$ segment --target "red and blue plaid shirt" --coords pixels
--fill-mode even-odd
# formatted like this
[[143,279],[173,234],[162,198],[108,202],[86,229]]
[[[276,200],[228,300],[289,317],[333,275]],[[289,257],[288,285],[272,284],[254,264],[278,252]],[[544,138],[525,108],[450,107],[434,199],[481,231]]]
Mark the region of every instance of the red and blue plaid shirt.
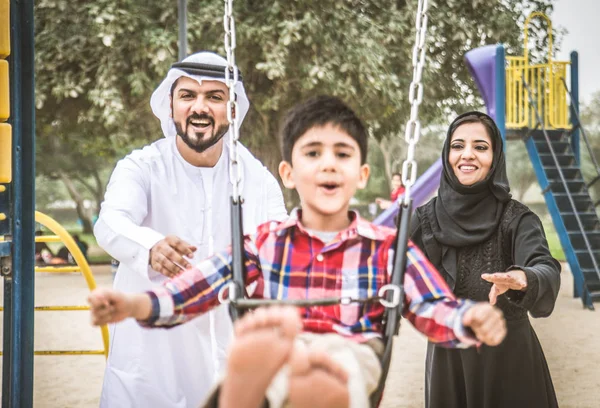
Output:
[[[351,225],[326,244],[305,229],[299,220],[301,211],[295,210],[287,220],[282,222],[273,221],[261,225],[255,234],[245,238],[247,284],[257,282],[257,288],[252,297],[275,299],[317,299],[329,297],[367,298],[377,295],[380,288],[389,283],[393,265],[395,230],[371,224],[353,213]],[[409,241],[407,253],[407,267],[404,280],[405,294],[403,316],[432,341],[446,347],[467,347],[478,343],[471,332],[462,325],[462,315],[473,303],[462,300],[457,300],[437,271],[416,246]],[[231,266],[232,256],[230,249],[216,254],[148,293],[153,301],[151,318],[141,324],[147,326],[174,326],[185,322],[219,304],[218,293],[232,279]],[[381,336],[384,307],[376,303],[307,307],[302,310],[304,330],[319,333],[337,333],[360,343]]]

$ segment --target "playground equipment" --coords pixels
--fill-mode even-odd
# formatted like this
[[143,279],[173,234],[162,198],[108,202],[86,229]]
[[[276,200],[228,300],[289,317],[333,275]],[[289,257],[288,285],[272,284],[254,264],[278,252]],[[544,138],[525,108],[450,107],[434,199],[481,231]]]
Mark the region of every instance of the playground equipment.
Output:
[[[54,235],[37,236],[34,242],[62,242],[73,256],[76,266],[35,266],[35,272],[40,273],[62,273],[81,272],[83,275],[90,291],[96,288],[96,283],[89,265],[79,247],[72,237],[62,226],[49,216],[37,211],[35,213],[35,221],[50,230]],[[34,351],[34,355],[101,355],[108,356],[109,336],[107,325],[101,327],[101,332],[104,348],[101,350],[48,350]],[[34,311],[80,311],[89,310],[89,306],[68,306],[35,306]],[[0,311],[4,311],[4,307],[0,307]],[[0,351],[0,355],[4,354]]]
[[[35,214],[35,221],[48,229],[55,235],[41,236],[36,236],[36,242],[63,242],[73,257],[77,266],[35,266],[35,272],[57,273],[74,272],[81,272],[90,291],[96,289],[96,283],[90,267],[81,250],[71,235],[57,222],[46,214],[36,211]],[[100,328],[103,342],[103,350],[67,350],[35,351],[34,355],[46,355],[50,354],[55,355],[103,355],[108,358],[109,342],[109,334],[107,326],[105,325]],[[89,310],[89,306],[36,306],[35,311],[76,311]]]
[[[0,125],[2,162],[6,163],[1,168],[12,168],[11,177],[0,180],[0,204],[0,236],[11,237],[0,243],[0,271],[4,279],[4,288],[2,394],[2,407],[31,407],[33,403],[33,360],[34,284],[35,172],[35,112],[33,0],[0,0],[0,58],[4,67],[0,73],[4,77],[0,82],[0,112],[0,122],[9,121]],[[7,145],[8,141],[12,141],[12,146]],[[7,73],[11,81],[6,80]]]
[[[523,139],[547,206],[574,279],[574,297],[580,297],[584,306],[593,310],[595,302],[600,302],[600,222],[596,209],[600,202],[593,202],[588,190],[600,179],[600,169],[579,119],[578,84],[578,52],[571,52],[571,61],[555,61],[552,56],[552,27],[550,19],[542,13],[534,12],[526,19],[524,27],[524,56],[505,56],[504,45],[488,45],[469,51],[465,56],[465,61],[481,94],[489,114],[496,122],[504,139]],[[537,16],[546,21],[548,33],[548,52],[545,63],[531,64],[528,46],[530,21]],[[441,171],[440,162],[436,162],[415,184],[415,207],[421,205],[437,188]],[[585,182],[581,171],[580,134],[583,138],[596,174],[591,181]],[[393,206],[376,218],[375,223],[391,226],[398,208]],[[566,82],[570,76],[570,87]]]
[[[550,19],[544,14],[536,12],[527,17],[524,27],[524,56],[505,57],[503,45],[478,48],[467,53],[465,59],[484,98],[486,105],[503,133],[503,139],[518,138],[524,141],[547,206],[574,279],[574,297],[580,297],[585,307],[594,310],[594,302],[600,301],[600,221],[596,212],[599,202],[593,203],[588,189],[600,179],[600,170],[579,119],[578,86],[578,52],[571,52],[571,61],[555,61],[552,57],[552,27]],[[528,50],[529,24],[536,16],[546,21],[548,33],[548,50],[546,62],[531,65]],[[597,174],[592,180],[586,183],[581,172],[580,135],[582,135]],[[570,73],[570,88],[566,83]]]
[[[548,17],[540,13],[533,13],[525,22],[525,55],[518,57],[507,57],[506,68],[495,72],[493,76],[506,78],[506,100],[497,100],[497,106],[506,106],[505,138],[520,138],[524,141],[574,279],[574,295],[581,298],[584,305],[590,309],[594,309],[593,302],[600,301],[600,224],[595,208],[599,203],[593,203],[588,190],[600,177],[600,171],[579,120],[578,89],[578,57],[576,52],[571,53],[571,61],[554,61],[550,50],[546,62],[542,64],[530,64],[527,51],[528,26],[532,18],[541,17],[547,21],[550,49],[552,40],[552,27]],[[494,50],[488,48],[475,50],[465,57],[482,92],[489,92],[492,82],[484,79],[485,61],[491,58],[503,59],[503,49],[499,46]],[[581,131],[598,175],[586,185],[581,172],[580,149],[579,137]],[[566,80],[569,66],[571,83],[570,92]]]

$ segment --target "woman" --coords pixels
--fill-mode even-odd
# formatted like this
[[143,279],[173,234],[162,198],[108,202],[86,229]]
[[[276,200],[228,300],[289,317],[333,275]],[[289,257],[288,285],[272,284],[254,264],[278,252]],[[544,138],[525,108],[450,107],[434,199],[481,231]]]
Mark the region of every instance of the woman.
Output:
[[427,344],[425,399],[428,408],[491,408],[496,407],[525,408],[558,406],[550,374],[540,343],[528,319],[528,312],[534,317],[546,317],[552,312],[560,285],[560,264],[550,255],[542,225],[538,217],[524,205],[510,198],[501,134],[491,118],[483,113],[469,112],[456,118],[449,129],[442,153],[444,171],[441,180],[438,196],[417,210],[411,226],[411,239],[422,249],[444,277],[457,296],[480,301],[488,300],[504,312],[507,322],[507,336],[501,346],[456,350],[449,350]]

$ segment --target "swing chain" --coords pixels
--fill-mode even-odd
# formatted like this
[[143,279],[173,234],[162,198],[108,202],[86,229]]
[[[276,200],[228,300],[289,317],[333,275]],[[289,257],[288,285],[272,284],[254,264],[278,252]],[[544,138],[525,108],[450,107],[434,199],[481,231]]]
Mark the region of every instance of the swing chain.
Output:
[[233,16],[233,0],[224,0],[224,27],[225,31],[224,38],[224,44],[227,56],[227,66],[225,70],[225,76],[226,84],[229,89],[229,99],[227,103],[227,117],[229,124],[229,138],[230,142],[229,153],[229,175],[233,190],[232,193],[233,200],[237,203],[241,198],[239,189],[239,185],[241,181],[241,166],[239,160],[239,154],[237,144],[239,140],[239,130],[237,113],[238,109],[236,98],[235,88],[238,81],[238,70],[235,59],[236,38],[235,23]]
[[418,117],[419,107],[423,99],[423,92],[422,75],[425,62],[425,47],[428,17],[427,15],[428,5],[428,0],[419,0],[415,25],[416,31],[415,43],[412,56],[413,74],[413,78],[409,88],[409,101],[411,105],[411,110],[410,117],[406,125],[405,134],[405,139],[408,144],[407,156],[402,167],[402,180],[405,187],[404,200],[404,204],[409,205],[411,186],[415,183],[417,174],[417,164],[415,158],[415,149],[420,137],[421,125]]

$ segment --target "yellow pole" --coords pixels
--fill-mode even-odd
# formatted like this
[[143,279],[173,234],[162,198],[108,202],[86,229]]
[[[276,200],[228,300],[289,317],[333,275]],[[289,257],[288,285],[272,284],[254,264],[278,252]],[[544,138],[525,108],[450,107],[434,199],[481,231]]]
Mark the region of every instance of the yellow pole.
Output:
[[[79,247],[72,237],[60,224],[50,217],[36,210],[35,215],[35,221],[45,226],[53,233],[60,238],[72,255],[76,263],[81,270],[82,273],[91,292],[97,287],[92,273],[88,263]],[[109,344],[109,335],[107,326],[101,326],[101,330],[104,346],[104,353],[105,357],[108,357]]]
[[546,20],[547,24],[548,39],[549,43],[548,58],[548,63],[552,62],[552,48],[553,44],[552,25],[550,18],[545,14],[541,12],[534,12],[529,15],[525,21],[524,26],[524,48],[525,64],[529,66],[528,55],[528,46],[529,28],[529,24],[532,19],[536,17],[539,17]]
[[78,266],[64,266],[62,267],[35,267],[35,271],[38,272],[55,273],[76,272],[80,272],[82,269]]
[[[88,306],[36,306],[34,311],[79,311],[88,310],[91,308]],[[4,307],[0,307],[0,311],[4,311]]]
[[[34,351],[34,355],[101,355],[105,354],[105,350],[45,350],[41,351]],[[0,357],[4,353],[0,351]]]

